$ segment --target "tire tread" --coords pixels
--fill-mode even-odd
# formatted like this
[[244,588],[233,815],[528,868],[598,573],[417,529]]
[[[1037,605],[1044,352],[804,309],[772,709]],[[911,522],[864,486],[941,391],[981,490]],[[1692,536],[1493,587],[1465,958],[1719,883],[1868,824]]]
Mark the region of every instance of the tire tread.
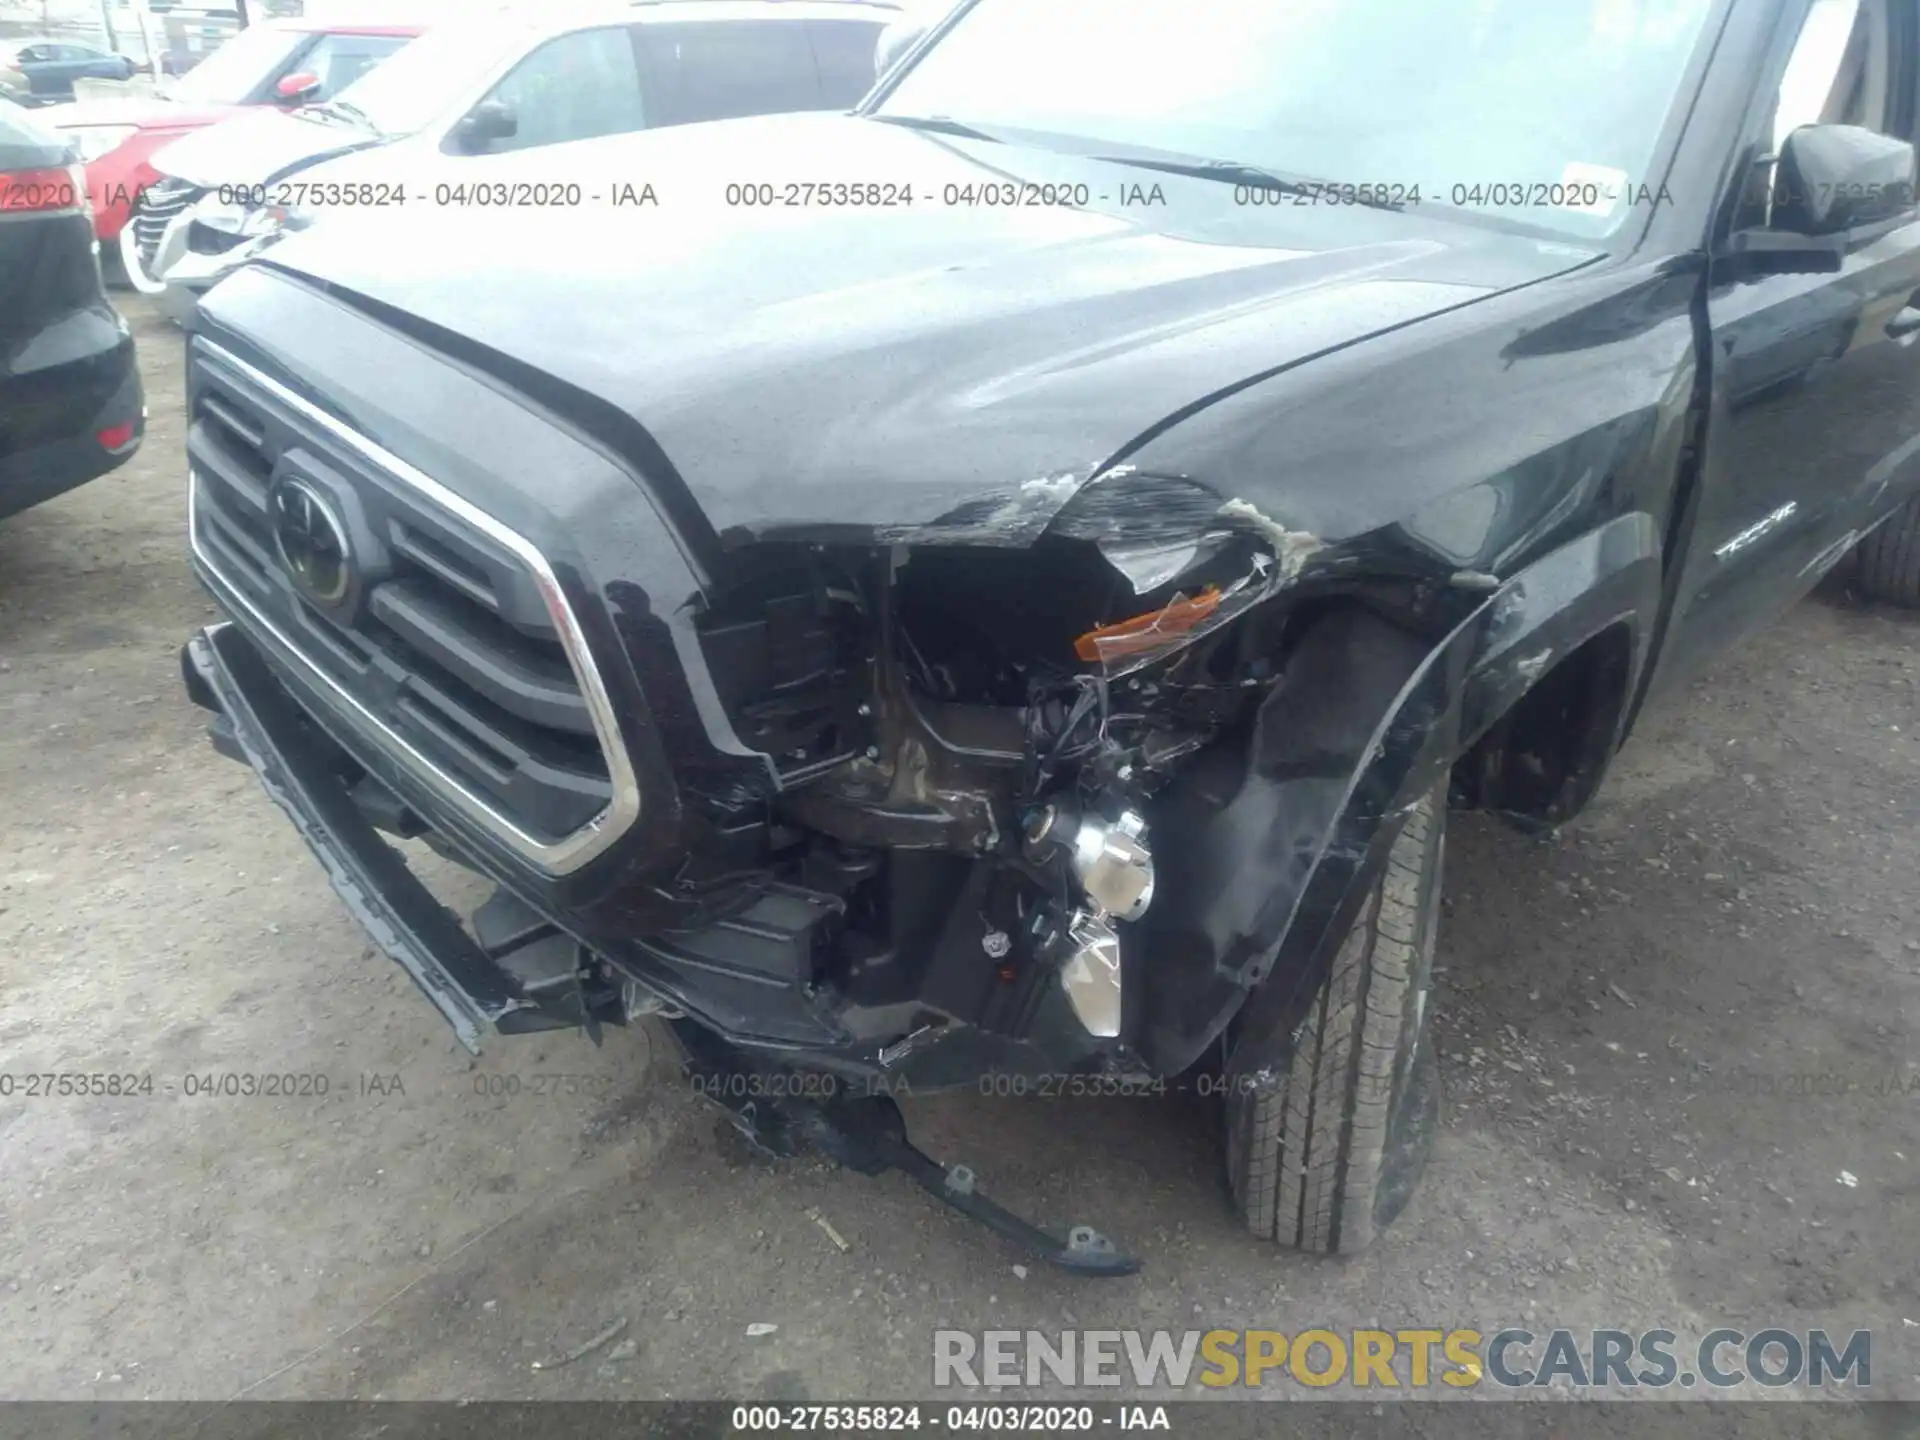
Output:
[[1920,497],[1916,497],[1880,525],[1859,546],[1859,578],[1862,588],[1875,599],[1912,608],[1920,608]]
[[1381,1179],[1387,1134],[1409,1026],[1424,929],[1424,907],[1432,903],[1441,815],[1431,797],[1411,813],[1389,856],[1384,878],[1342,943],[1293,1045],[1287,1072],[1274,1084],[1234,1092],[1229,1099],[1229,1169],[1234,1195],[1251,1232],[1293,1248],[1325,1254],[1357,1252],[1374,1240],[1374,1198]]

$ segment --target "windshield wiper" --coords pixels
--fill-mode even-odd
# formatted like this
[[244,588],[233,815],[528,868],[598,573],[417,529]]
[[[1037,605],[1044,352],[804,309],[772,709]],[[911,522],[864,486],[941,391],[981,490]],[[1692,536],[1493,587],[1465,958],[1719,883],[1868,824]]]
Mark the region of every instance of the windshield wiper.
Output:
[[365,111],[351,102],[334,98],[304,108],[320,114],[336,115],[353,124],[377,134],[383,133]]
[[1245,163],[1227,160],[1178,160],[1118,155],[1093,155],[1090,159],[1270,191],[1279,194],[1314,198],[1337,196],[1342,204],[1352,204],[1395,212],[1405,211],[1404,203],[1375,198],[1368,190],[1336,185],[1331,182],[1292,178]]
[[889,114],[869,114],[868,119],[912,129],[995,143],[1002,143],[997,137],[979,129],[945,117],[937,116],[930,117]]

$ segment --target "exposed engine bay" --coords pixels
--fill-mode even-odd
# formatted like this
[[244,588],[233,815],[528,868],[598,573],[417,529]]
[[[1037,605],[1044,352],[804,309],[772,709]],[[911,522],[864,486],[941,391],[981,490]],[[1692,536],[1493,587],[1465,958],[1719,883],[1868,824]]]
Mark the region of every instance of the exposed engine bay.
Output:
[[[1091,521],[1075,536],[1074,515],[1029,549],[932,547],[840,552],[829,546],[755,547],[752,587],[719,596],[698,622],[702,647],[721,700],[743,742],[774,757],[781,779],[764,830],[747,822],[755,807],[710,794],[708,818],[743,861],[754,852],[807,936],[787,949],[816,995],[858,1035],[877,1041],[883,1068],[965,1026],[1033,1048],[1028,1064],[1142,1069],[1128,1045],[1127,933],[1148,916],[1157,894],[1152,802],[1197,754],[1223,735],[1243,733],[1275,680],[1291,609],[1266,602],[1297,579],[1313,543],[1213,498],[1214,513],[1185,540],[1127,544]],[[710,946],[725,915],[771,918],[765,888],[740,885],[723,848],[697,847],[676,879],[677,900],[711,892],[721,908],[673,925],[668,947]]]

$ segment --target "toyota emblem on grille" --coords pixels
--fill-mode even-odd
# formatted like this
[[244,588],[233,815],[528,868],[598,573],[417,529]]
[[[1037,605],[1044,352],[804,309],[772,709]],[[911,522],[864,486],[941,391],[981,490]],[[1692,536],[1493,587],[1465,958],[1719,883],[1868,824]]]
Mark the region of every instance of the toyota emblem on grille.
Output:
[[285,569],[296,588],[311,601],[324,606],[337,605],[347,597],[353,578],[353,564],[345,527],[323,496],[306,482],[290,478],[276,485],[272,497],[272,524],[276,550]]

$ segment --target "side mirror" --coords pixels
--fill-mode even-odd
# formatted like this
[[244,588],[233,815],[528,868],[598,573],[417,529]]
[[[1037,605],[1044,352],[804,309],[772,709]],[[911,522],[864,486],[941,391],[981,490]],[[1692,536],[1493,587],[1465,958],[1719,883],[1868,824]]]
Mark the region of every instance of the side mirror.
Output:
[[279,102],[289,104],[300,104],[313,97],[321,87],[321,78],[312,72],[298,72],[282,77],[274,87]]
[[1850,249],[1916,214],[1916,146],[1861,127],[1841,125],[1808,125],[1791,133],[1773,163],[1767,226],[1733,233],[1716,258],[1732,278],[1766,274],[1839,272]]
[[929,27],[924,21],[910,20],[898,20],[884,27],[876,43],[875,72],[876,78],[884,75],[897,62],[899,58],[925,35]]
[[483,151],[494,140],[511,137],[517,133],[517,113],[512,105],[500,100],[485,100],[476,105],[459,123],[455,132],[456,139],[462,149],[471,153]]
[[1916,146],[1862,127],[1842,125],[1809,125],[1792,132],[1784,146],[1774,176],[1772,229],[1816,236],[1839,235],[1896,220],[1914,209],[1916,201]]

